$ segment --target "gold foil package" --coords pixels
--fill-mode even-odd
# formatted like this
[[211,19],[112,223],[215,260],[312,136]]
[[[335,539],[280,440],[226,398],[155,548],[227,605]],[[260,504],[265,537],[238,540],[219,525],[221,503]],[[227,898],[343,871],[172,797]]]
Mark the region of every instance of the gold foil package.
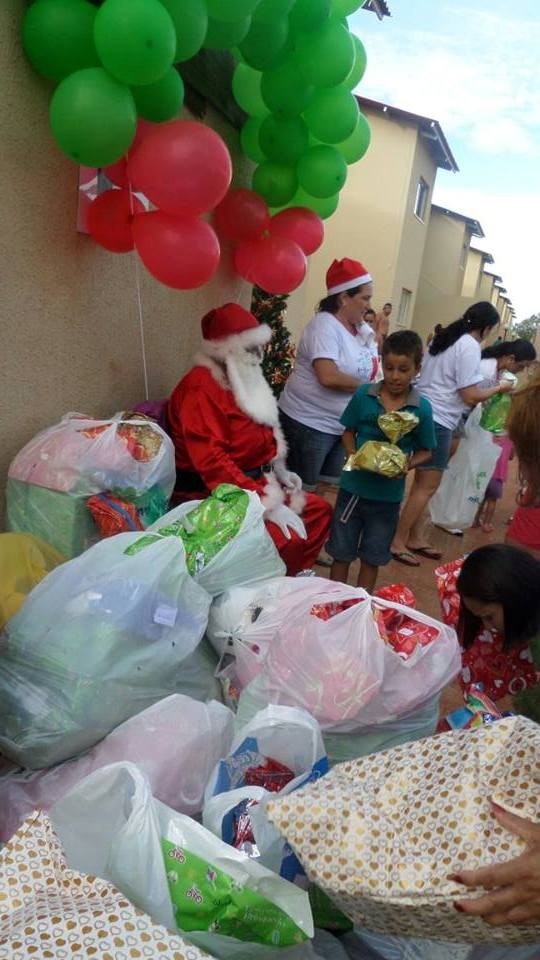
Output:
[[348,459],[344,471],[364,470],[390,478],[396,478],[404,474],[407,469],[408,457],[396,444],[376,441],[367,441]]
[[402,410],[397,410],[384,413],[379,416],[377,421],[381,430],[392,444],[397,444],[399,440],[412,431],[419,423],[419,418],[413,412]]

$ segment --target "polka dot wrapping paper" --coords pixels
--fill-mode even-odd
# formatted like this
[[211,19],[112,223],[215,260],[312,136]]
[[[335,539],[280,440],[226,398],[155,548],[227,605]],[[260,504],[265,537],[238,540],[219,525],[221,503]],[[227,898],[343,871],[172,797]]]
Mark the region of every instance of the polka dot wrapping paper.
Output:
[[[284,798],[272,800],[267,807],[269,817],[296,853],[311,880],[317,884],[352,921],[376,933],[468,943],[530,944],[540,942],[540,925],[491,927],[482,920],[456,912],[452,902],[469,895],[465,888],[447,878],[450,874],[516,858],[525,850],[525,842],[502,828],[492,813],[490,799],[521,817],[540,822],[540,726],[523,717],[511,717],[483,727],[431,737],[341,765],[319,781]],[[481,888],[469,896],[483,894]]]
[[131,904],[108,882],[67,869],[61,846],[47,817],[44,813],[36,813],[27,819],[18,831],[0,851],[0,960],[129,960],[208,960],[208,955],[154,922]]

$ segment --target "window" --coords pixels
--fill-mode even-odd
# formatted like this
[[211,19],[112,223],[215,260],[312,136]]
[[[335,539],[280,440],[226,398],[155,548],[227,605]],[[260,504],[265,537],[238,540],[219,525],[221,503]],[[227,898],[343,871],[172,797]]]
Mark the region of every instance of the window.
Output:
[[422,221],[424,221],[425,217],[427,202],[429,194],[429,184],[420,176],[417,187],[415,200],[414,211],[416,217]]
[[409,324],[409,316],[412,292],[404,287],[402,290],[396,324],[397,328],[408,328]]

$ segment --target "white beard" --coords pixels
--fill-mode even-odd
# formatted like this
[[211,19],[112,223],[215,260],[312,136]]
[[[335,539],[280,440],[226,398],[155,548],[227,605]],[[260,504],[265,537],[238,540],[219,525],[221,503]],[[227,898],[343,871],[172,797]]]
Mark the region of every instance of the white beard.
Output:
[[253,358],[243,352],[226,356],[225,361],[226,371],[231,390],[240,409],[257,423],[274,427],[278,425],[278,409],[277,402],[264,376],[259,359],[255,363]]

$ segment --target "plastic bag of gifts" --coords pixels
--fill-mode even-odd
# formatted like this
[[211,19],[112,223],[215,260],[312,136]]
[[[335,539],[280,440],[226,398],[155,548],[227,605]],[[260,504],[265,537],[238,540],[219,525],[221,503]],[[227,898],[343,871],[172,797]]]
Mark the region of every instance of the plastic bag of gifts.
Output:
[[125,957],[158,957],[162,960],[210,960],[209,955],[191,944],[177,933],[171,933],[137,908],[108,881],[68,868],[64,853],[49,819],[45,813],[39,811],[28,818],[9,843],[0,850],[0,898],[2,905],[0,920],[0,959],[5,960],[53,959],[92,957],[97,960]]
[[349,457],[343,470],[365,470],[391,478],[402,476],[407,471],[408,455],[397,446],[401,439],[413,430],[419,423],[418,416],[408,411],[394,411],[381,414],[378,418],[378,425],[381,430],[388,438],[389,442],[367,441],[353,454]]
[[0,752],[22,766],[33,768],[49,767],[94,745],[123,721],[173,692],[184,693],[205,700],[214,667],[206,663],[200,644],[206,628],[210,597],[188,574],[182,540],[164,536],[144,550],[129,556],[129,548],[138,538],[139,534],[121,534],[99,543],[79,557],[56,568],[30,594],[21,610],[8,623],[0,636]]
[[294,952],[313,936],[314,931],[307,893],[294,884],[289,883],[219,839],[194,820],[172,810],[153,797],[147,780],[134,764],[116,763],[96,772],[81,782],[51,809],[50,817],[64,848],[69,866],[110,881],[132,902],[170,930],[178,932],[215,957],[224,959],[279,957],[288,960],[303,960],[304,954]]
[[63,562],[64,558],[53,548],[29,534],[11,533],[0,534],[0,629],[20,609],[30,591],[52,570]]
[[[474,684],[481,684],[486,695],[494,701],[499,700],[508,695],[515,696],[537,684],[537,674],[528,642],[514,645],[508,649],[504,649],[504,638],[496,631],[481,627],[472,645],[467,649],[462,651],[462,665],[459,679],[465,694]],[[464,558],[436,567],[435,575],[442,616],[445,623],[457,627],[459,619],[460,601],[457,585]]]
[[180,694],[174,694],[158,702],[120,725],[92,748],[79,757],[43,770],[29,771],[5,762],[4,770],[0,766],[0,843],[8,839],[34,809],[48,810],[76,784],[94,771],[114,762],[125,760],[135,763],[147,777],[154,796],[177,811],[190,815],[201,814],[206,786],[216,763],[230,750],[233,739],[233,713],[217,700],[204,703]]
[[[484,429],[496,435],[500,435],[504,434],[512,403],[512,397],[508,392],[503,394],[496,394],[482,404],[482,415],[480,421],[480,426]],[[505,371],[501,378],[502,382],[510,382],[514,387],[517,383],[517,377],[509,371]]]
[[[32,533],[54,546],[66,559],[76,556],[102,536],[119,531],[145,528],[165,512],[175,481],[174,447],[169,437],[155,422],[139,414],[117,413],[110,420],[99,420],[74,413],[68,414],[57,424],[40,432],[18,453],[9,468],[7,490],[7,529]],[[106,505],[95,499],[105,493],[112,497]]]
[[130,547],[130,554],[142,552],[149,546],[165,538],[180,539],[184,545],[188,569],[197,582],[212,596],[216,596],[238,584],[254,582],[283,574],[285,567],[264,524],[264,509],[258,495],[229,484],[220,484],[205,500],[188,502],[175,508],[150,527],[146,533]]
[[465,868],[472,870],[520,857],[526,845],[524,840],[505,829],[493,815],[491,802],[536,823],[540,818],[540,726],[523,717],[512,717],[471,730],[453,731],[341,765],[316,783],[290,795],[269,800],[266,814],[293,848],[309,876],[354,923],[376,933],[407,938],[426,938],[463,944],[490,943],[518,946],[540,942],[540,923],[497,926],[488,925],[482,918],[456,912],[453,902],[463,898],[463,887],[451,878]]
[[305,875],[296,858],[283,842],[275,828],[268,823],[265,813],[266,800],[278,793],[289,793],[324,775],[329,768],[319,727],[316,721],[304,711],[289,707],[271,706],[259,712],[236,736],[228,756],[220,760],[210,778],[206,792],[202,824],[224,841],[290,881],[296,882]]

